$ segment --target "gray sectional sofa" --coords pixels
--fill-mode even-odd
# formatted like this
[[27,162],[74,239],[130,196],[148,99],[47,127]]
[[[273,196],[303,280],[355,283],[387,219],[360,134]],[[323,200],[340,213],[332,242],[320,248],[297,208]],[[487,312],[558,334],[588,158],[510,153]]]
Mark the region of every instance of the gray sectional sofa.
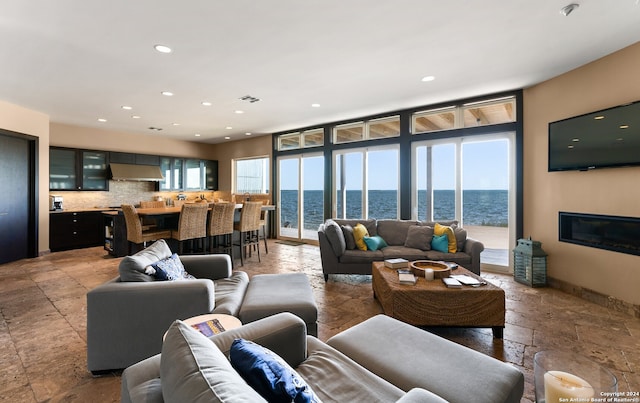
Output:
[[[328,280],[329,274],[371,274],[371,264],[375,261],[381,261],[392,258],[403,258],[410,261],[419,260],[430,260],[454,262],[479,275],[480,271],[480,254],[484,249],[484,245],[479,241],[467,236],[466,230],[458,226],[458,221],[440,221],[439,224],[453,227],[459,249],[454,253],[445,253],[430,249],[430,239],[428,233],[418,227],[434,227],[435,222],[407,220],[357,220],[329,219],[319,226],[318,235],[324,279]],[[345,226],[353,227],[359,223],[364,224],[370,236],[379,235],[384,239],[388,246],[376,251],[353,249],[348,247],[345,232]]]
[[122,375],[121,399],[123,403],[160,403],[165,401],[252,402],[265,401],[236,371],[229,362],[229,352],[234,339],[241,338],[252,341],[271,350],[288,363],[306,383],[319,399],[325,402],[399,402],[404,403],[425,402],[519,403],[523,393],[524,375],[513,366],[386,316],[378,315],[338,334],[325,343],[312,336],[307,336],[304,321],[289,313],[280,313],[207,338],[189,327],[177,321],[171,326],[161,353],[127,368]]

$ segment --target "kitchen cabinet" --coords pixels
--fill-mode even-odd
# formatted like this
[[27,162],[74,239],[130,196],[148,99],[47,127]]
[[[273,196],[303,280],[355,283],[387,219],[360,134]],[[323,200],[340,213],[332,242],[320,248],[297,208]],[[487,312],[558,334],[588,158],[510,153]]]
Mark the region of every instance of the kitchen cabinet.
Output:
[[50,251],[58,251],[97,246],[103,245],[104,224],[101,211],[89,211],[87,212],[60,212],[50,213]]
[[108,171],[107,166],[108,152],[100,151],[50,147],[50,190],[108,190]]
[[207,160],[209,161],[204,161],[205,165],[205,189],[210,190],[218,190],[218,160]]
[[189,191],[208,190],[218,190],[218,160],[208,160],[188,159],[168,157],[160,157],[160,168],[166,180],[159,182],[159,190],[185,190]]
[[122,257],[128,255],[128,244],[125,219],[123,214],[116,211],[103,212],[104,226],[104,248],[111,256],[118,257]]
[[109,152],[109,162],[112,163],[133,164],[138,165],[145,165],[160,166],[160,156],[155,155],[143,154],[139,154],[120,152]]

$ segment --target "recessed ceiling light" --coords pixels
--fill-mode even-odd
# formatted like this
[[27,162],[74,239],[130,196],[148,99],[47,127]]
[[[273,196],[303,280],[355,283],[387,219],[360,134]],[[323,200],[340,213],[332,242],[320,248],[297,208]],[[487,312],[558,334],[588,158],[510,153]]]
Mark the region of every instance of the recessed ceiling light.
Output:
[[131,117],[134,119],[139,119],[142,117],[138,115],[132,115]]
[[629,125],[620,125],[619,128],[621,129],[625,129],[629,128]]
[[230,137],[229,136],[225,136],[224,139],[226,140],[230,140]]
[[163,91],[161,94],[165,96],[173,96],[174,94],[172,92],[168,91]]
[[435,80],[435,76],[426,76],[421,79],[422,82],[429,82]]
[[171,53],[172,51],[173,50],[169,47],[165,45],[163,45],[157,44],[159,45],[155,45],[154,48],[155,50],[161,53]]
[[225,129],[230,130],[234,128],[230,126],[229,127],[228,125]]
[[318,108],[321,106],[321,105],[317,103],[313,103],[312,105],[311,103],[311,107]]
[[572,141],[574,142],[578,142],[581,140],[578,138],[573,138]]
[[211,106],[212,104],[212,103],[207,101],[203,101],[201,104],[204,106]]
[[575,147],[572,145],[568,145],[569,150],[570,149],[573,149]]
[[202,135],[198,133],[197,134],[196,132],[195,137],[199,137]]
[[245,134],[246,136],[250,136],[253,134],[250,132],[246,132]]
[[180,123],[172,123],[173,126],[180,126]]
[[124,105],[120,107],[124,110],[130,110],[134,109],[130,106],[129,106]]
[[238,114],[242,114],[245,112],[241,110],[235,110],[234,113]]
[[96,119],[100,122],[107,122],[107,119],[101,118]]

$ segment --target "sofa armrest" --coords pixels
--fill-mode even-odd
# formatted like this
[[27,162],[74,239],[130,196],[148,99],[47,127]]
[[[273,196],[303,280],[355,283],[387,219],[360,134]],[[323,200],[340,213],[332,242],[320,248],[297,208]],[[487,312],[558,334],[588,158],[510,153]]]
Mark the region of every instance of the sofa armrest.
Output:
[[396,401],[396,403],[447,403],[447,401],[436,395],[424,389],[420,388],[413,388],[406,394],[403,397]]
[[114,279],[95,288],[87,293],[87,359],[88,369],[93,372],[124,368],[160,352],[164,333],[176,318],[182,319],[211,312],[215,306],[214,284],[211,280],[203,279],[180,281],[124,282]]
[[220,349],[224,353],[228,356],[231,345],[235,339],[240,338],[253,341],[258,344],[269,349],[280,356],[290,365],[295,368],[306,359],[307,349],[307,335],[305,322],[297,316],[285,311],[244,325],[235,329],[231,329],[219,334],[209,337]]
[[187,272],[197,278],[204,278],[213,280],[230,277],[232,272],[232,263],[228,254],[210,254],[208,255],[181,255],[180,260],[183,264]]
[[466,268],[478,275],[480,275],[480,255],[484,248],[483,243],[478,240],[471,238],[467,238],[464,247],[463,251],[471,256],[471,267]]
[[150,395],[161,399],[162,395],[160,381],[160,363],[161,355],[158,354],[135,364],[124,370],[121,377],[121,403],[131,403],[138,400],[136,398],[138,394],[142,394],[147,397],[147,401],[151,402],[156,401]]

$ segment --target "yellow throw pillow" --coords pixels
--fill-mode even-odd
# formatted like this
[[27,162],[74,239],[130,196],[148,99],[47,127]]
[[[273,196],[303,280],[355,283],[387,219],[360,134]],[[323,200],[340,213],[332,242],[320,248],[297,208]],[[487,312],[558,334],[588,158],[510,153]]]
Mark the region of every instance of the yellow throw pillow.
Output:
[[365,242],[364,243],[364,238],[365,236],[369,237],[369,234],[366,228],[363,224],[359,223],[354,227],[353,228],[353,233],[356,245],[359,250],[367,251],[367,246]]
[[453,229],[449,226],[444,226],[436,222],[434,229],[434,234],[439,236],[446,235],[448,240],[448,253],[455,253],[457,250],[457,244],[455,236]]

